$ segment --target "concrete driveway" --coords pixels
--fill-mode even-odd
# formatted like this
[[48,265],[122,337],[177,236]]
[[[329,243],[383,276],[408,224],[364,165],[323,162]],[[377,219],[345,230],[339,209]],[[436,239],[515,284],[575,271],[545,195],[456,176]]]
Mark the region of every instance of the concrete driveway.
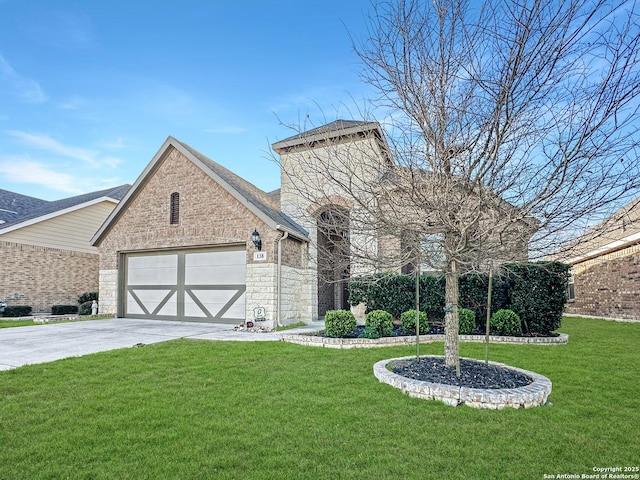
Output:
[[43,363],[65,358],[122,348],[126,348],[141,344],[151,344],[181,338],[233,341],[279,341],[282,334],[296,332],[318,330],[318,325],[276,333],[253,333],[233,330],[233,325],[220,324],[165,321],[117,318],[112,319],[72,322],[0,329],[0,370],[6,370],[29,364]]

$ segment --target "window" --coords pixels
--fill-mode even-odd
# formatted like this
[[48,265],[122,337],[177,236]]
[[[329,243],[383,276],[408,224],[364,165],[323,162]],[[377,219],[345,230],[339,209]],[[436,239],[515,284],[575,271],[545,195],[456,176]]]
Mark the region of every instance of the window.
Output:
[[574,274],[573,269],[570,269],[569,272],[568,282],[567,289],[567,300],[570,301],[574,301],[575,299],[574,278]]
[[180,196],[178,192],[171,193],[170,202],[170,224],[174,225],[179,223]]

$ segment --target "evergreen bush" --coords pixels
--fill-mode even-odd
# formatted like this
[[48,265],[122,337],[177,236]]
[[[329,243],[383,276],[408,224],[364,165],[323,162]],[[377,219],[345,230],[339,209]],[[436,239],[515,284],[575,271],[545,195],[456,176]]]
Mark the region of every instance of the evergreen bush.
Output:
[[344,337],[352,332],[355,328],[357,323],[354,315],[350,311],[344,310],[333,310],[325,312],[325,333],[328,337],[339,338]]
[[[495,312],[501,309],[511,309],[521,317],[525,333],[536,335],[548,335],[560,327],[566,299],[566,292],[569,266],[558,262],[541,262],[537,263],[509,264],[503,266],[501,275],[493,275],[491,311]],[[354,279],[349,284],[349,301],[353,306],[363,301],[367,306],[367,312],[383,310],[391,313],[395,318],[399,318],[402,313],[415,308],[415,277],[386,272]],[[459,306],[473,311],[483,327],[487,312],[488,273],[475,273],[461,276],[459,280]],[[420,296],[420,310],[426,313],[430,321],[441,321],[444,317],[444,302],[445,280],[442,275],[422,275],[419,280]]]
[[464,335],[471,334],[475,330],[476,326],[476,316],[473,310],[463,308],[458,309],[459,321],[459,333]]
[[52,315],[56,315],[77,314],[78,312],[78,306],[76,305],[53,305],[52,308],[52,312],[51,310]]
[[403,275],[397,275],[389,272],[385,272],[354,279],[349,283],[349,304],[356,305],[362,302],[366,304],[368,313],[375,310],[384,310],[390,313],[393,317],[398,318],[402,312],[407,310],[415,300],[415,289],[414,278]]
[[[400,317],[402,327],[404,331],[410,334],[416,334],[416,310],[412,309],[402,313]],[[426,312],[420,311],[419,314],[420,334],[428,334],[430,329]]]
[[32,311],[32,306],[8,306],[4,309],[3,316],[6,317],[16,317],[29,316]]
[[359,336],[359,338],[376,339],[380,338],[380,335],[377,329],[377,328],[369,326],[368,328],[367,326]]
[[365,326],[375,328],[378,332],[381,337],[387,337],[392,335],[393,331],[393,316],[388,312],[381,310],[375,310],[366,314],[365,322]]
[[78,313],[81,315],[91,315],[92,313],[92,308],[93,300],[89,300],[79,305],[78,309]]
[[556,262],[541,262],[533,264],[511,264],[506,266],[510,284],[509,291],[509,303],[507,307],[519,315],[525,327],[525,332],[534,335],[549,335],[560,327],[566,301],[569,265]]
[[521,320],[517,314],[511,310],[505,309],[500,309],[491,316],[490,323],[490,330],[493,334],[509,336],[517,335],[522,333]]
[[86,292],[79,296],[78,301],[79,304],[83,304],[87,302],[90,302],[94,300],[98,301],[99,300],[99,296],[98,292]]

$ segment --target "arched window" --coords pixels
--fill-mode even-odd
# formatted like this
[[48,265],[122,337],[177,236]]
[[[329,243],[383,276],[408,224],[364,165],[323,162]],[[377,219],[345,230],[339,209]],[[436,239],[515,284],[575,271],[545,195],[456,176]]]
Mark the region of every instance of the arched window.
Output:
[[174,225],[175,224],[179,224],[179,220],[180,198],[180,194],[177,192],[173,192],[170,197],[170,224]]

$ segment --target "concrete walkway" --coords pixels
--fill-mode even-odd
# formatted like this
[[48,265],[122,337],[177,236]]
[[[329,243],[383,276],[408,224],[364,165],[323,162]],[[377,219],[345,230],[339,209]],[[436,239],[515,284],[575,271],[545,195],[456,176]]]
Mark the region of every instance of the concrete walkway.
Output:
[[29,364],[45,363],[65,358],[122,348],[127,348],[140,344],[152,344],[180,338],[186,338],[219,341],[279,341],[282,335],[320,330],[324,325],[317,322],[312,325],[280,332],[256,333],[233,330],[234,325],[221,324],[114,318],[114,319],[82,321],[0,329],[0,370],[6,370]]

